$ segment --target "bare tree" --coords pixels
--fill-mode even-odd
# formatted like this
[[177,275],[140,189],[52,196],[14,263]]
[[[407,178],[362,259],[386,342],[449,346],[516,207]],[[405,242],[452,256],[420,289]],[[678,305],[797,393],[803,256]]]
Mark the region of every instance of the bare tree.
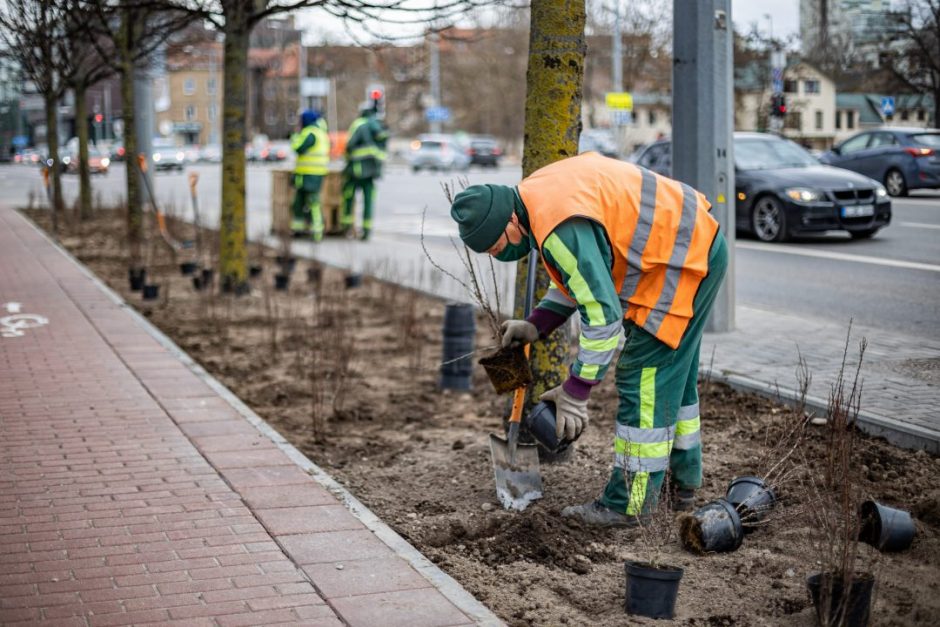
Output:
[[893,34],[892,41],[886,41],[880,59],[900,85],[921,94],[929,94],[933,98],[932,127],[940,125],[940,49],[940,0],[906,0],[901,10],[893,14],[897,29],[889,29]]
[[57,111],[58,103],[67,88],[70,78],[62,47],[66,29],[65,15],[61,4],[53,0],[8,0],[0,6],[0,38],[5,48],[4,52],[18,63],[24,79],[32,82],[38,92],[43,98],[45,106],[48,156],[52,163],[50,170],[52,189],[52,221],[53,233],[58,231],[58,219],[63,209],[58,140],[58,126]]

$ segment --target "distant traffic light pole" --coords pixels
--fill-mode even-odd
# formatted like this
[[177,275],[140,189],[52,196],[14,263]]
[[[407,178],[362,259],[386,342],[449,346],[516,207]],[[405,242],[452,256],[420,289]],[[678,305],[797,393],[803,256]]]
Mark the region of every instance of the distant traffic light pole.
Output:
[[673,0],[674,14],[686,19],[674,19],[672,138],[673,177],[703,192],[712,204],[712,213],[719,222],[729,248],[729,264],[725,279],[714,306],[708,325],[709,331],[726,332],[734,329],[735,278],[735,201],[733,147],[733,126],[732,37],[731,0]]

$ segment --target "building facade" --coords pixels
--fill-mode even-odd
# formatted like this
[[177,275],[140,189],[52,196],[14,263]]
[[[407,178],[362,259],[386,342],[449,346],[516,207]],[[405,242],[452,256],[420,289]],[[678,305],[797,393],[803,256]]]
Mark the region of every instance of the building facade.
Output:
[[154,80],[154,87],[156,131],[159,136],[171,138],[181,145],[200,145],[219,144],[221,140],[221,126],[223,82],[223,69],[222,44],[214,41],[198,42],[168,48],[166,60],[166,74]]

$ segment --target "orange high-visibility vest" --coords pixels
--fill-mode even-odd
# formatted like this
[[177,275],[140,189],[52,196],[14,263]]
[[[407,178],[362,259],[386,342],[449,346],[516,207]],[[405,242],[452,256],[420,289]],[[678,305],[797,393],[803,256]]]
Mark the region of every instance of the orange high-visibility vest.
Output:
[[[624,310],[624,316],[675,350],[693,314],[693,300],[699,285],[708,272],[708,255],[719,225],[709,212],[710,204],[703,195],[685,184],[656,174],[640,167],[591,152],[555,162],[536,171],[519,184],[518,190],[527,210],[532,233],[541,249],[544,241],[560,223],[575,217],[591,220],[604,227],[613,255],[612,277]],[[557,271],[545,262],[546,269],[558,287],[570,298]]]

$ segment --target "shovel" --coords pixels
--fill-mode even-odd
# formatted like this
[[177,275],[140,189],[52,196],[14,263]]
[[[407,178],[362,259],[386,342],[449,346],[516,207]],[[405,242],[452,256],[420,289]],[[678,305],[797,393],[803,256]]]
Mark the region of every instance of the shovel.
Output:
[[[506,440],[494,434],[490,434],[490,446],[498,499],[505,509],[522,511],[533,501],[543,497],[537,448],[536,444],[519,444],[518,439],[521,416],[526,394],[526,387],[515,389]],[[535,286],[536,263],[536,251],[529,252],[524,312],[527,318],[531,310]],[[529,354],[529,344],[524,349],[527,358]]]

